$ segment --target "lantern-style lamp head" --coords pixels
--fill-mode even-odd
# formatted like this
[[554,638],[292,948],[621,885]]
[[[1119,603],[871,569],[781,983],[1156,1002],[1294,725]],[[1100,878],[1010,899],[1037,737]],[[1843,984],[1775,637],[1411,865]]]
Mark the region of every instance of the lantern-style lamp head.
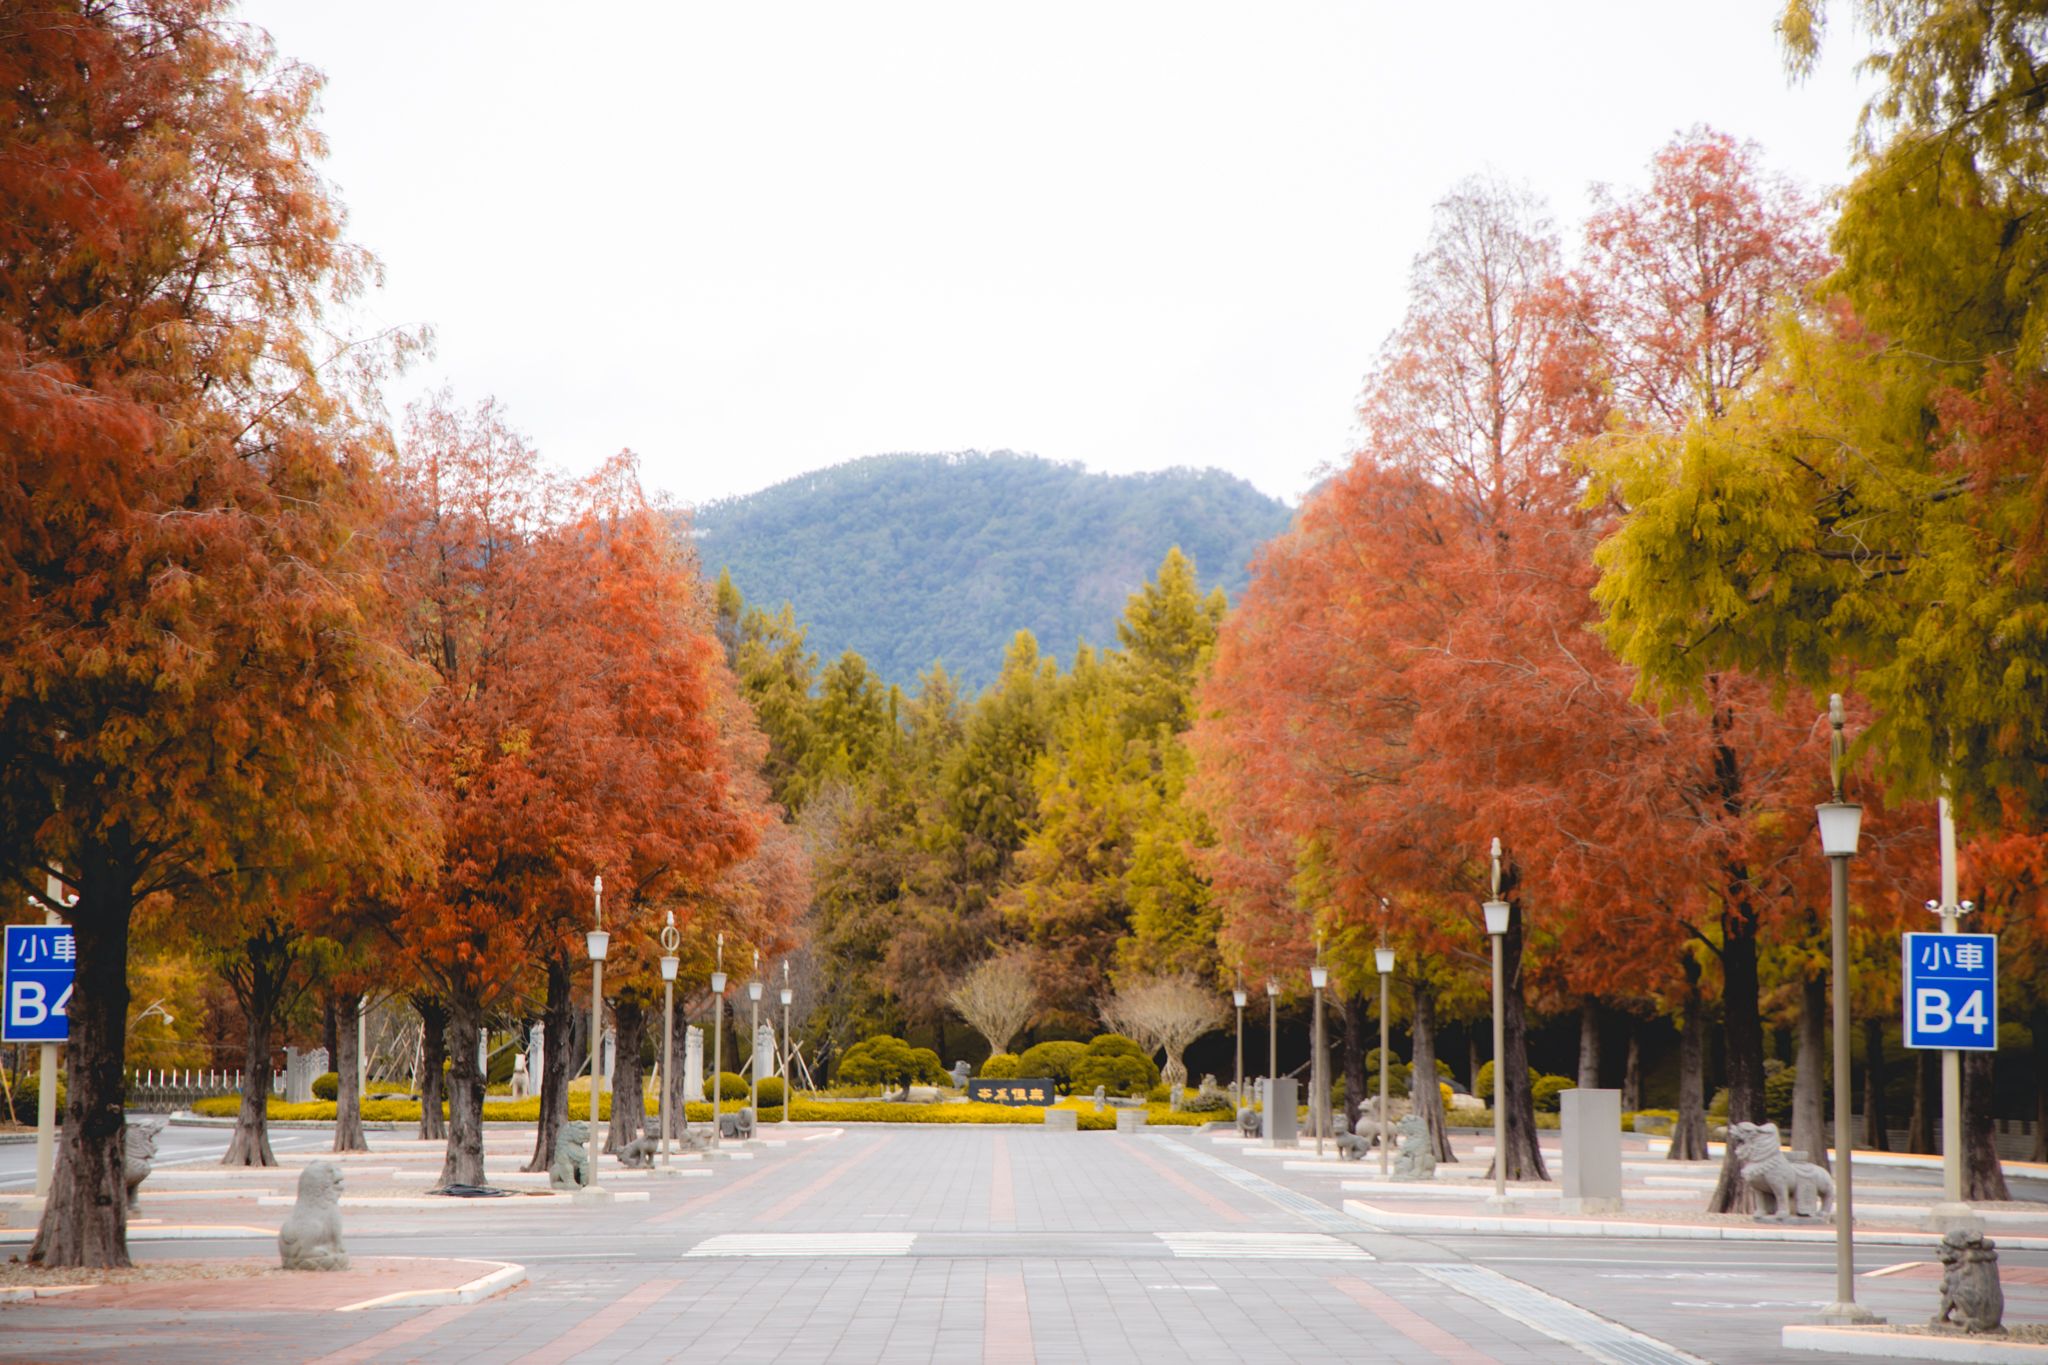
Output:
[[1500,900],[1490,900],[1483,903],[1483,909],[1486,931],[1490,936],[1501,936],[1507,932],[1510,913],[1510,903]]
[[793,999],[793,990],[788,987],[784,987],[779,991],[780,1004],[786,1009],[792,1005]]
[[601,929],[594,929],[586,932],[586,944],[589,957],[594,962],[605,962],[608,948],[609,933]]
[[659,960],[661,979],[666,983],[671,983],[676,980],[679,967],[679,957],[672,955],[663,955]]
[[757,1003],[762,999],[763,991],[763,984],[758,980],[748,982],[747,993],[750,1000]]
[[1382,975],[1390,974],[1394,969],[1396,956],[1395,951],[1389,948],[1381,947],[1375,949],[1375,960],[1377,971]]
[[721,997],[725,992],[727,980],[726,974],[722,971],[714,971],[711,977],[711,987],[714,994]]
[[1276,980],[1269,978],[1266,983],[1266,993],[1269,998],[1276,998],[1279,994],[1279,988]]
[[1831,802],[1818,805],[1816,809],[1824,854],[1829,857],[1852,857],[1857,851],[1860,832],[1861,806],[1855,803]]
[[1240,986],[1232,992],[1235,1008],[1242,1010],[1248,1005],[1248,992]]
[[1323,990],[1328,985],[1328,973],[1326,968],[1320,965],[1313,965],[1310,972],[1312,989]]

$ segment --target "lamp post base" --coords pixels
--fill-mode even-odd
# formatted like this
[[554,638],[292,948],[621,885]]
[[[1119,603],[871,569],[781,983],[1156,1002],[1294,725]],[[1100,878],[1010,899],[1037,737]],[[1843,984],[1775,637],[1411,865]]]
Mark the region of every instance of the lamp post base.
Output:
[[1969,1203],[1943,1200],[1932,1207],[1928,1215],[1928,1225],[1932,1230],[1943,1233],[1956,1231],[1969,1232],[1982,1232],[1986,1224]]
[[572,1201],[577,1204],[610,1204],[616,1202],[613,1192],[598,1186],[592,1185],[576,1191],[572,1194]]
[[1483,1207],[1489,1212],[1501,1214],[1515,1214],[1523,1211],[1521,1205],[1510,1195],[1490,1195],[1483,1200]]
[[1873,1325],[1883,1323],[1883,1319],[1869,1310],[1854,1302],[1845,1303],[1837,1302],[1829,1305],[1821,1311],[1818,1320],[1822,1325]]

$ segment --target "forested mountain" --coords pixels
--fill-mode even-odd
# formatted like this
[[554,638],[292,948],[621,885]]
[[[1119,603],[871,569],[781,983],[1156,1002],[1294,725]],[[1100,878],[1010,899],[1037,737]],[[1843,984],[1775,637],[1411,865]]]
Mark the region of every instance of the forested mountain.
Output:
[[1246,583],[1246,565],[1261,544],[1287,526],[1290,509],[1238,478],[1215,470],[1178,469],[1149,474],[1106,475],[1028,455],[970,452],[958,454],[873,456],[801,476],[751,495],[711,503],[696,510],[694,526],[707,577],[726,567],[747,600],[767,604],[789,601],[821,660],[855,649],[886,680],[908,684],[939,659],[969,693],[995,680],[1007,642],[1025,628],[1055,657],[1070,658],[1078,642],[1113,643],[1116,617],[1170,548],[1178,544],[1198,566],[1205,586],[1220,585],[1234,598]]

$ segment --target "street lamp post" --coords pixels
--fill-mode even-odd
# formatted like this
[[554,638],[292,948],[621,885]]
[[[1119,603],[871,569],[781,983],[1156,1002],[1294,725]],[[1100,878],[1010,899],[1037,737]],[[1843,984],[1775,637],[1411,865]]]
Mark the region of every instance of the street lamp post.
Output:
[[713,1111],[712,1116],[711,1143],[714,1149],[722,1145],[720,1118],[722,1094],[722,1031],[723,997],[727,981],[722,965],[723,941],[724,935],[721,931],[717,936],[716,951],[716,966],[711,978],[711,986],[714,998],[714,1059],[711,1086]]
[[673,1013],[674,984],[679,968],[678,950],[680,939],[672,910],[667,913],[665,923],[659,936],[663,954],[659,960],[660,975],[664,985],[664,1017],[660,1104],[662,1162],[665,1169],[672,1166],[671,1151],[672,1118],[670,1097],[674,1090]]
[[[1378,972],[1380,988],[1379,1011],[1380,1046],[1379,1089],[1379,1137],[1381,1174],[1385,1177],[1389,1172],[1389,1040],[1388,1007],[1389,978],[1395,964],[1395,954],[1392,949],[1382,946],[1375,949],[1375,964]],[[1410,1089],[1412,1098],[1418,1082],[1411,1076]]]
[[[1277,1002],[1279,991],[1277,981],[1269,977],[1266,983],[1266,992],[1269,1003],[1269,1063],[1266,1090],[1266,1102],[1270,1105],[1274,1088],[1273,1084],[1277,1079]],[[1263,1130],[1269,1137],[1273,1130],[1269,1118]]]
[[[1936,1231],[1981,1231],[1983,1225],[1965,1198],[1961,1087],[1961,1055],[1957,1049],[1944,1048],[1941,1055],[1943,1195],[1930,1211],[1930,1222]],[[1926,906],[1939,916],[1941,934],[1959,933],[1959,918],[1974,908],[1970,901],[1959,901],[1956,853],[1956,832],[1952,806],[1945,785],[1938,804],[1941,899]]]
[[793,992],[790,982],[790,972],[789,961],[784,959],[784,983],[779,992],[779,997],[783,1012],[783,1031],[780,1039],[781,1073],[783,1084],[783,1106],[782,1123],[790,1123],[793,1106],[790,1067],[792,1045],[790,1032]]
[[1246,1108],[1247,1100],[1243,1085],[1244,1073],[1244,1051],[1243,1046],[1244,1012],[1248,1002],[1248,995],[1240,978],[1233,992],[1233,999],[1236,1012],[1236,1065],[1234,1083],[1235,1109]]
[[[596,927],[586,932],[586,946],[592,965],[592,983],[590,1049],[590,1064],[591,1076],[589,1118],[592,1139],[595,1140],[600,1114],[602,1082],[600,1057],[603,1001],[602,996],[603,966],[607,954],[609,934],[602,928],[602,877],[598,875],[593,878],[593,890]],[[596,1168],[593,1162],[586,1192],[597,1193]]]
[[758,1119],[759,1109],[758,1098],[759,1064],[758,1051],[759,1029],[758,1019],[760,1002],[763,995],[763,984],[759,978],[758,967],[758,951],[755,951],[753,973],[746,990],[750,1001],[750,1028],[748,1072],[749,1090],[749,1105],[754,1117]]
[[1483,903],[1484,925],[1492,946],[1492,977],[1495,1140],[1495,1202],[1504,1206],[1506,1199],[1506,1073],[1503,1001],[1504,983],[1503,938],[1509,926],[1510,904],[1499,899],[1501,844],[1496,836],[1491,844],[1491,880],[1492,898]]
[[1837,1268],[1835,1301],[1822,1312],[1822,1322],[1839,1324],[1871,1322],[1875,1316],[1855,1303],[1853,1260],[1853,1151],[1847,927],[1849,904],[1848,866],[1859,844],[1861,805],[1842,801],[1842,776],[1845,716],[1841,695],[1830,696],[1832,800],[1816,808],[1822,846],[1831,870],[1831,987],[1833,995],[1833,1072],[1836,1173]]
[[1327,1083],[1323,1074],[1324,1054],[1324,1027],[1323,994],[1328,978],[1327,969],[1318,962],[1311,967],[1311,982],[1313,994],[1313,1031],[1311,1069],[1311,1081],[1314,1091],[1310,1106],[1310,1121],[1316,1127],[1317,1157],[1322,1157],[1327,1123]]

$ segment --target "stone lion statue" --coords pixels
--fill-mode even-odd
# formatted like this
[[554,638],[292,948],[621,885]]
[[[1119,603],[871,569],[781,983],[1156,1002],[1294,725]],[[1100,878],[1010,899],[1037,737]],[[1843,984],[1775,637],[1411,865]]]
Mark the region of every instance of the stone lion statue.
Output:
[[587,1150],[589,1124],[582,1121],[566,1121],[558,1132],[555,1158],[549,1169],[550,1187],[557,1190],[579,1190],[590,1185],[590,1160]]
[[753,1136],[755,1127],[755,1111],[750,1107],[743,1107],[736,1111],[721,1114],[718,1121],[721,1138],[748,1140]]
[[1237,1126],[1241,1135],[1246,1138],[1258,1138],[1262,1131],[1262,1116],[1258,1110],[1249,1105],[1239,1109],[1237,1116]]
[[1347,1118],[1340,1113],[1333,1116],[1332,1122],[1335,1132],[1334,1141],[1340,1160],[1361,1161],[1376,1144],[1376,1139],[1372,1136],[1354,1132]]
[[1433,1180],[1436,1161],[1436,1151],[1426,1122],[1421,1115],[1412,1113],[1399,1120],[1395,1127],[1398,1137],[1390,1178],[1402,1181],[1416,1181]]
[[339,1200],[343,1186],[342,1171],[331,1162],[310,1163],[300,1174],[296,1203],[278,1233],[282,1268],[289,1270],[335,1271],[348,1269],[349,1259],[342,1245]]
[[660,1145],[658,1136],[648,1135],[631,1142],[616,1153],[617,1158],[624,1167],[639,1169],[652,1166]]
[[1939,1253],[1944,1269],[1940,1290],[1939,1311],[1930,1321],[1935,1325],[1950,1324],[1952,1315],[1959,1315],[1955,1321],[1968,1333],[1994,1332],[2002,1329],[2003,1295],[1998,1275],[1996,1244],[1975,1231],[1951,1231],[1942,1238]]
[[1779,1129],[1772,1122],[1759,1125],[1744,1122],[1729,1126],[1728,1141],[1735,1150],[1743,1179],[1766,1207],[1760,1216],[1782,1220],[1788,1217],[1828,1217],[1833,1207],[1833,1182],[1828,1172],[1815,1164],[1791,1159],[1781,1148]]
[[128,1212],[137,1212],[139,1187],[151,1172],[159,1137],[167,1120],[159,1119],[140,1123],[127,1123],[123,1135],[123,1174]]

